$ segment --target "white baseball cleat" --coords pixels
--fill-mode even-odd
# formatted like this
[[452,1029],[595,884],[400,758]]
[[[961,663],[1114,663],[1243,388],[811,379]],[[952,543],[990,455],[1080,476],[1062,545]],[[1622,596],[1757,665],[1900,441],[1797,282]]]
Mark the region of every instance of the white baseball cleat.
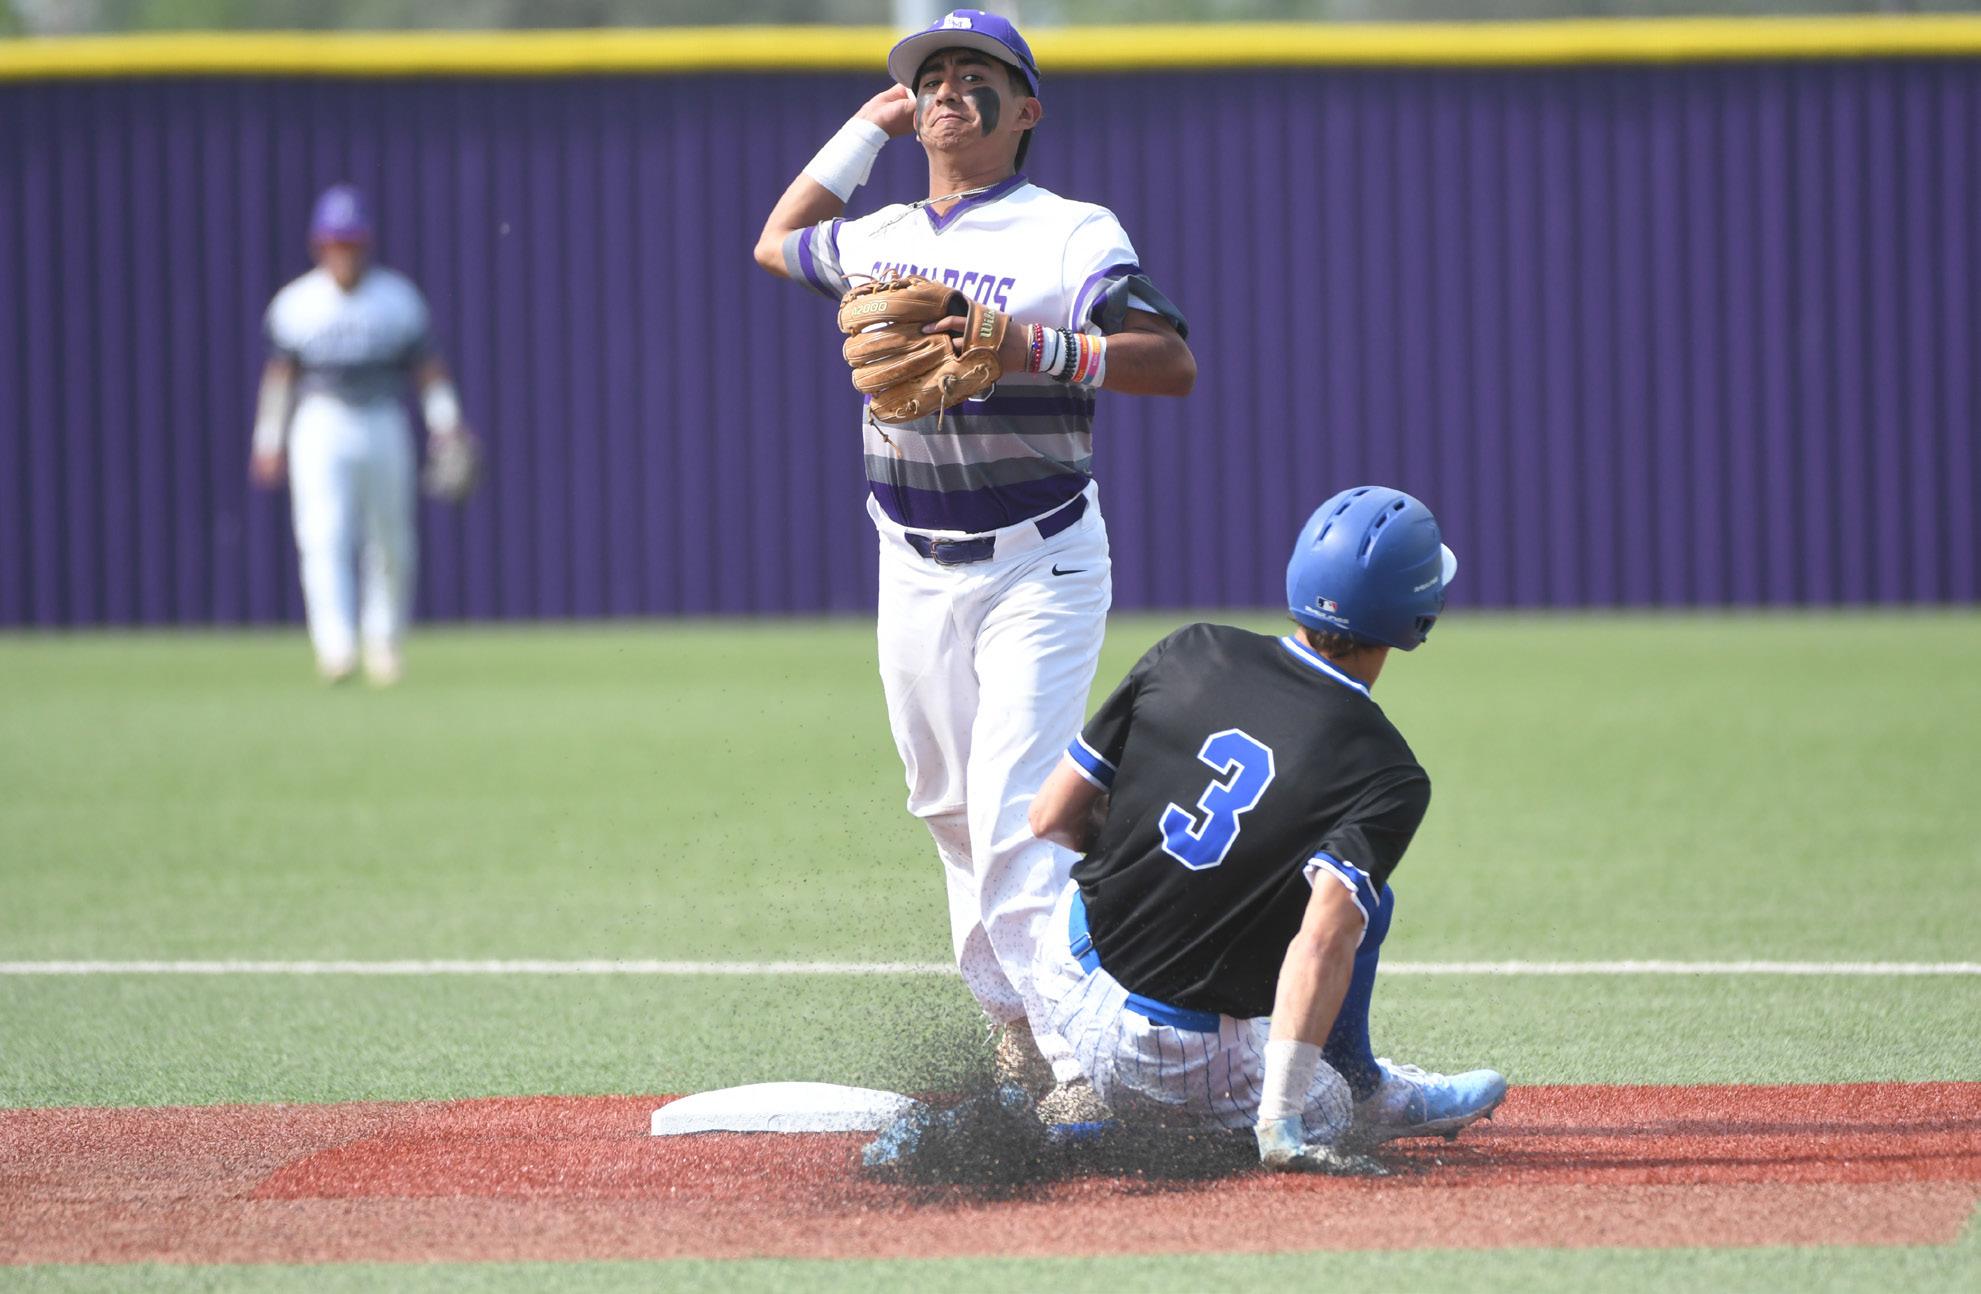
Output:
[[375,687],[387,687],[398,683],[403,676],[403,664],[397,649],[390,647],[366,647],[364,658],[364,665],[367,681]]
[[1118,1126],[1118,1121],[1085,1076],[1058,1083],[1038,1101],[1034,1112],[1047,1131],[1049,1139],[1057,1143],[1096,1141]]
[[1508,1084],[1503,1075],[1487,1068],[1448,1076],[1381,1058],[1376,1062],[1383,1075],[1380,1084],[1371,1095],[1356,1103],[1353,1127],[1347,1139],[1354,1144],[1366,1146],[1406,1137],[1442,1135],[1452,1139],[1469,1124],[1491,1116],[1505,1098]]
[[347,656],[339,657],[318,657],[317,668],[319,676],[326,684],[335,685],[346,682],[355,674],[357,666],[355,660]]
[[1261,1121],[1255,1128],[1261,1164],[1270,1170],[1340,1176],[1385,1177],[1390,1171],[1380,1160],[1341,1146],[1307,1141],[1304,1122],[1298,1115],[1290,1118]]
[[994,1055],[994,1070],[997,1081],[1015,1085],[1034,1098],[1050,1091],[1056,1084],[1051,1064],[1043,1057],[1028,1021],[1019,1020],[1004,1024],[997,1033]]

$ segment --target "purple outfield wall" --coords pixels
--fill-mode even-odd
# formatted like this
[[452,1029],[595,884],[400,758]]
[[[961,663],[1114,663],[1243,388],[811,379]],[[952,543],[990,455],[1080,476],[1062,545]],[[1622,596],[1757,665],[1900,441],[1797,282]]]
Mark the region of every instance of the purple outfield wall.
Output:
[[[1346,483],[1395,482],[1432,502],[1465,562],[1455,598],[1473,606],[1712,606],[1976,601],[1981,407],[1981,59],[1913,59],[1505,70],[1319,70],[1052,76],[1030,175],[1120,214],[1152,275],[1190,315],[1202,379],[1187,401],[1103,396],[1096,446],[1120,608],[1268,604],[1279,598],[1281,554],[1309,508]],[[424,504],[420,612],[431,619],[852,611],[871,605],[874,543],[862,510],[856,413],[826,304],[753,269],[749,248],[787,179],[875,84],[875,77],[796,73],[385,80],[212,77],[0,83],[0,625],[234,624],[299,616],[286,498],[254,493],[244,479],[263,306],[304,265],[302,227],[314,191],[346,177],[374,193],[385,258],[421,283],[495,467],[488,490],[459,513]],[[855,208],[920,193],[920,153],[897,142]]]

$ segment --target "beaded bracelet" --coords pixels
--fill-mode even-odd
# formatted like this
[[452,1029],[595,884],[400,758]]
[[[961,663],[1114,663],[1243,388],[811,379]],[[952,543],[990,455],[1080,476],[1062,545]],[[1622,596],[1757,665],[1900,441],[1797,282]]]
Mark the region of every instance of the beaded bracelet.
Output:
[[1024,326],[1027,351],[1026,371],[1042,373],[1065,383],[1099,389],[1105,378],[1106,338],[1073,331],[1030,324]]
[[1068,350],[1064,331],[1033,324],[1025,326],[1028,350],[1027,371],[1044,373],[1049,376],[1064,378],[1062,371]]

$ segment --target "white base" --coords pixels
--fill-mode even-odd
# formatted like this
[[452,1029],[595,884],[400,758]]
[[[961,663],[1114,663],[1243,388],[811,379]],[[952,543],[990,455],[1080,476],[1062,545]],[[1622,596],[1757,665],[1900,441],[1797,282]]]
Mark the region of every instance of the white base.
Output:
[[920,1103],[897,1093],[816,1082],[773,1082],[722,1089],[687,1096],[652,1112],[651,1135],[660,1136],[710,1132],[779,1132],[784,1133],[878,1131]]

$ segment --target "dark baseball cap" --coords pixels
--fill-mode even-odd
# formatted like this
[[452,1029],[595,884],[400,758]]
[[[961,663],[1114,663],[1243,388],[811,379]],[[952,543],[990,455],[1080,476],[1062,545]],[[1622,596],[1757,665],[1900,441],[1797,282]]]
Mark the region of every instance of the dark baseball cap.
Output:
[[905,37],[895,45],[888,56],[887,69],[895,81],[913,91],[915,76],[928,58],[940,50],[959,47],[978,50],[1015,67],[1022,73],[1034,98],[1039,92],[1039,70],[1027,43],[1010,20],[981,10],[957,9],[940,18],[924,30]]

